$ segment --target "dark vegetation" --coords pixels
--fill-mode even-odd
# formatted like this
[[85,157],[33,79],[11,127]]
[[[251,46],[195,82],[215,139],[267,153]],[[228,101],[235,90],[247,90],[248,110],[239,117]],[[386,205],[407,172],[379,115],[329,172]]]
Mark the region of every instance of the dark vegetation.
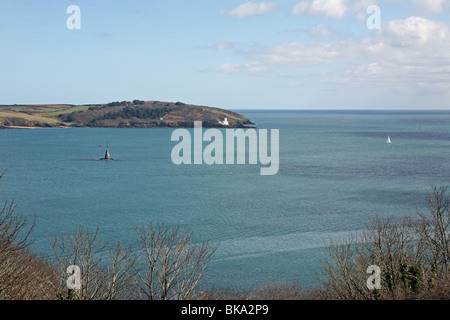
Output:
[[[91,231],[80,228],[71,233],[49,239],[52,255],[51,260],[36,256],[29,248],[29,238],[35,223],[14,214],[15,206],[13,202],[6,201],[0,212],[0,300],[46,299],[93,300],[159,299],[238,300],[422,300],[450,299],[450,198],[446,187],[433,187],[427,197],[428,213],[418,212],[417,218],[390,219],[386,220],[376,219],[368,224],[367,231],[356,234],[342,243],[327,242],[329,258],[326,262],[324,276],[319,280],[321,285],[315,289],[305,290],[298,283],[282,283],[253,289],[238,291],[227,288],[202,289],[201,280],[216,248],[208,243],[194,243],[189,232],[161,224],[151,224],[135,229],[138,248],[132,248],[119,244],[107,244],[98,239],[99,230]],[[67,290],[67,267],[77,265],[81,270],[81,289]],[[381,270],[379,289],[370,290],[367,285],[368,278],[367,267],[377,265]]]
[[170,111],[169,107],[158,107],[154,108],[146,107],[137,107],[133,108],[128,106],[119,111],[113,112],[109,112],[100,118],[100,120],[107,120],[105,119],[115,120],[119,118],[124,119],[134,119],[132,118],[141,119],[154,119],[156,120],[161,118],[165,115],[169,113]]
[[56,127],[59,125],[56,123],[52,123],[36,121],[32,121],[21,118],[15,117],[7,117],[9,118],[4,118],[3,122],[3,126],[6,127],[16,126],[19,127],[38,127],[47,128]]
[[223,127],[218,122],[227,116],[232,127],[245,127],[251,123],[248,119],[236,113],[215,108],[206,107],[191,105],[187,105],[181,102],[171,103],[155,101],[149,102],[135,100],[132,102],[114,102],[101,106],[90,107],[86,110],[60,115],[59,120],[66,123],[70,123],[71,126],[86,127],[138,127],[142,128],[161,127],[177,128],[180,127],[194,127],[194,121],[203,121],[204,127]]

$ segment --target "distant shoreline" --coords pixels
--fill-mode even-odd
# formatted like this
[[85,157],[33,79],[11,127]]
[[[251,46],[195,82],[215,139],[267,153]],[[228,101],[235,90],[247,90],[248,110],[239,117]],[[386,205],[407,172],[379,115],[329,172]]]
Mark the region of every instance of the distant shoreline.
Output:
[[0,105],[0,128],[9,129],[66,128],[70,127],[89,128],[194,128],[194,121],[202,121],[204,128],[246,128],[254,124],[246,117],[233,111],[212,107],[188,104],[180,102],[146,101],[134,100],[132,101],[119,101],[102,104],[78,105],[50,105]]
[[46,129],[43,127],[35,127],[19,126],[1,126],[0,129]]

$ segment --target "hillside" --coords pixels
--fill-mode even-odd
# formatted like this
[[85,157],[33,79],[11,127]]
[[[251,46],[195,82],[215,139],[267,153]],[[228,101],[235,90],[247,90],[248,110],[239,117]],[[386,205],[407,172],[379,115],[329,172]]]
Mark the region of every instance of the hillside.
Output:
[[[188,128],[193,127],[194,121],[203,121],[203,127],[246,127],[252,124],[249,119],[237,113],[222,109],[210,107],[186,104],[179,102],[174,103],[157,101],[145,101],[136,100],[131,101],[114,102],[106,104],[84,105],[80,106],[74,105],[8,105],[0,106],[0,128],[59,127],[84,127],[127,128]],[[223,121],[226,116],[230,125],[224,126],[218,122]]]

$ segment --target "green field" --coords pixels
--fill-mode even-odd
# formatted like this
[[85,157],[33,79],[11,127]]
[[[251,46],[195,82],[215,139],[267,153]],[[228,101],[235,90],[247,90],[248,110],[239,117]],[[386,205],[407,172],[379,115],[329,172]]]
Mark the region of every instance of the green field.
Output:
[[0,108],[0,126],[5,127],[47,127],[64,126],[64,123],[58,119],[58,116],[63,113],[69,113],[83,109],[85,111],[88,107],[81,106],[61,105],[2,105]]
[[66,107],[57,108],[57,110],[53,109],[48,110],[48,112],[44,112],[42,115],[46,117],[53,117],[57,116],[61,114],[67,114],[78,111],[83,111],[88,110],[89,107],[92,107],[90,106],[64,106]]

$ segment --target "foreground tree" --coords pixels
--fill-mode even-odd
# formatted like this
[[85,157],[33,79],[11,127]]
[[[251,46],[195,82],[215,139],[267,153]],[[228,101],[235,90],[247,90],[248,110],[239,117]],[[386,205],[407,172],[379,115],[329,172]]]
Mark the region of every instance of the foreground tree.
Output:
[[[14,203],[6,201],[0,211],[0,300],[54,299],[56,290],[54,285],[55,275],[54,269],[45,261],[39,258],[28,249],[30,244],[29,237],[35,225],[35,219],[30,225],[26,218],[15,214],[14,211],[16,207]],[[3,178],[4,173],[1,173],[0,179]]]
[[161,224],[151,225],[136,229],[140,245],[139,251],[131,252],[128,256],[132,263],[131,274],[139,298],[153,300],[168,300],[172,299],[181,300],[188,299],[192,297],[197,286],[203,275],[207,265],[216,249],[207,243],[195,244],[192,240],[189,232],[182,232],[177,228],[172,228]]
[[424,247],[427,247],[427,262],[430,266],[433,272],[438,276],[450,268],[450,199],[448,195],[448,187],[432,187],[432,192],[428,194],[427,199],[428,215],[418,211],[418,215],[422,218],[416,225],[416,230]]
[[[350,300],[359,299],[424,299],[436,297],[436,292],[440,292],[440,298],[450,299],[449,241],[450,223],[449,206],[450,202],[446,187],[433,187],[432,192],[428,194],[427,199],[429,214],[419,213],[419,218],[415,220],[407,218],[397,220],[389,219],[385,220],[377,219],[368,225],[367,231],[354,235],[340,243],[329,242],[327,247],[330,258],[326,265],[325,278],[322,282],[325,298]],[[370,289],[367,285],[369,266],[377,266],[381,271],[380,278],[381,286],[377,289]]]
[[[93,300],[142,299],[160,300],[173,299],[186,299],[191,297],[201,278],[209,261],[216,250],[206,243],[193,244],[189,232],[181,233],[178,228],[173,228],[162,225],[151,225],[136,229],[139,245],[138,250],[130,248],[124,249],[118,244],[112,250],[107,248],[107,244],[98,239],[98,228],[92,233],[81,228],[60,238],[56,237],[49,240],[56,260],[60,276],[61,290],[59,295],[61,299]],[[80,281],[78,288],[67,290],[67,279],[74,280],[76,275]],[[72,273],[75,269],[70,266],[79,267],[79,274]]]
[[[129,281],[128,270],[131,266],[125,254],[118,244],[113,250],[106,250],[106,244],[98,239],[98,227],[94,232],[90,232],[82,228],[80,228],[72,233],[68,233],[65,237],[49,239],[50,244],[57,262],[60,278],[61,288],[60,295],[60,299],[94,300],[109,300],[128,299],[131,289],[131,282]],[[80,281],[79,288],[67,289],[67,279],[76,274],[68,273],[74,270],[71,266],[78,266],[80,272],[77,276]],[[63,292],[67,290],[67,297]]]

